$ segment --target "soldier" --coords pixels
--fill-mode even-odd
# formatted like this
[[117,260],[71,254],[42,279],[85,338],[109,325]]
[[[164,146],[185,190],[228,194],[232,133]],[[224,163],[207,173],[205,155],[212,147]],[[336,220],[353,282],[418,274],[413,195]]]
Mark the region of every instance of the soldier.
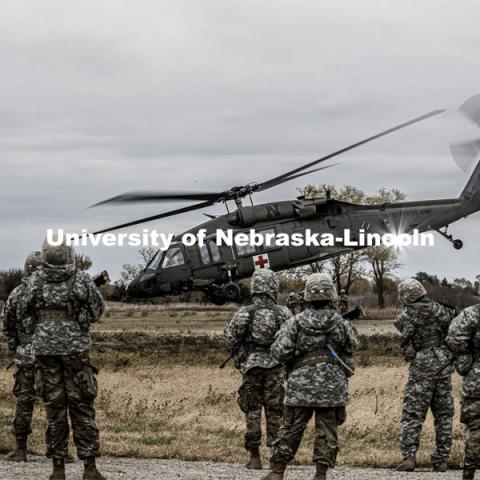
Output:
[[305,290],[305,299],[307,303],[305,311],[286,321],[281,328],[271,348],[272,357],[278,362],[289,362],[289,373],[285,401],[285,409],[281,427],[272,449],[272,471],[263,480],[282,480],[287,464],[294,458],[309,420],[315,414],[315,441],[313,459],[316,465],[316,474],[313,480],[325,480],[328,468],[334,468],[338,450],[337,429],[346,419],[346,411],[345,407],[350,400],[347,378],[353,374],[353,351],[358,345],[358,337],[355,329],[335,311],[337,295],[331,276],[324,273],[316,273],[307,278]]
[[304,311],[306,307],[306,302],[304,296],[304,292],[302,291],[297,294],[298,301],[298,305],[300,312],[300,313]]
[[299,301],[297,294],[294,292],[290,292],[287,298],[286,305],[293,315],[295,315],[299,306]]
[[225,328],[225,338],[229,351],[235,355],[236,366],[243,375],[243,382],[238,392],[238,403],[246,418],[245,448],[250,454],[250,459],[245,468],[252,469],[262,469],[259,449],[261,442],[261,422],[262,406],[265,411],[267,430],[267,446],[271,447],[273,441],[276,437],[283,413],[284,381],[284,368],[281,363],[273,359],[269,352],[270,347],[279,328],[291,315],[289,310],[276,304],[279,285],[274,273],[267,269],[258,270],[253,274],[251,283],[252,305],[241,308],[232,318]]
[[408,380],[405,388],[401,424],[401,445],[403,460],[397,467],[397,471],[414,471],[416,466],[416,454],[419,447],[421,429],[430,408],[434,417],[436,437],[436,451],[431,458],[433,472],[445,472],[452,445],[452,426],[454,411],[451,377],[452,368],[447,368],[440,372],[441,367],[447,363],[452,356],[445,343],[449,325],[455,313],[454,310],[443,306],[438,303],[426,298],[426,291],[421,283],[411,277],[398,284],[398,296],[404,308],[394,321],[394,325],[401,333],[401,347],[406,361],[410,363]]
[[339,311],[341,314],[346,313],[349,309],[349,298],[347,294],[346,293],[345,289],[342,288],[340,291],[340,295],[338,305],[339,303]]
[[65,245],[51,246],[45,240],[42,250],[44,263],[30,278],[28,284],[28,309],[35,321],[35,329],[32,342],[34,352],[36,356],[36,387],[38,395],[44,399],[47,418],[46,443],[47,457],[53,459],[53,471],[49,480],[65,480],[64,458],[67,452],[69,427],[67,418],[69,413],[73,431],[73,437],[79,459],[84,461],[83,480],[106,480],[96,469],[95,458],[99,456],[99,432],[95,419],[94,401],[97,393],[96,370],[90,362],[89,353],[91,348],[90,323],[98,320],[103,312],[104,306],[101,295],[87,274],[76,269],[73,249]]
[[480,305],[477,304],[466,309],[455,318],[451,323],[446,341],[449,347],[457,356],[457,372],[464,377],[462,388],[462,400],[460,421],[466,425],[466,431],[463,480],[474,480],[476,468],[480,468],[480,348]]
[[34,369],[34,357],[31,344],[32,340],[33,328],[31,317],[25,315],[25,309],[27,293],[27,279],[42,263],[41,252],[32,252],[26,259],[24,271],[25,275],[21,284],[12,291],[7,300],[4,313],[3,330],[10,353],[13,355],[16,368],[14,388],[13,392],[16,398],[16,406],[15,417],[13,421],[13,431],[16,441],[16,449],[8,454],[7,460],[21,462],[27,461],[27,450],[28,436],[32,432],[31,428],[32,418],[36,396],[35,392]]

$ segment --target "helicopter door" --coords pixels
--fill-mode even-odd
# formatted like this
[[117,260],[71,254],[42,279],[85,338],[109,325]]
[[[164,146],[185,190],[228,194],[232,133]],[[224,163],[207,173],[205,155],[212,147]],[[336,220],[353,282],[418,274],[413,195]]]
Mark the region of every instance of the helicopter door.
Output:
[[160,266],[162,273],[167,281],[168,281],[172,290],[177,291],[190,284],[191,276],[191,268],[187,252],[184,246],[179,244],[170,247],[164,254]]

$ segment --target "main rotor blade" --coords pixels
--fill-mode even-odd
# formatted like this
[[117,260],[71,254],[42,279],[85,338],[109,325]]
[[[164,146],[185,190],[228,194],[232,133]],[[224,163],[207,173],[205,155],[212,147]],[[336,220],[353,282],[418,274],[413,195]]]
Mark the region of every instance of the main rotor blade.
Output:
[[115,226],[95,232],[94,231],[94,235],[100,234],[127,227],[167,217],[196,210],[207,207],[213,204],[213,201],[207,201],[201,203],[189,206],[155,215]]
[[[259,184],[260,189],[264,190],[271,186],[280,184],[284,181],[288,181],[288,177],[327,160],[379,138],[414,124],[422,121],[446,111],[442,109],[438,109],[430,112],[398,125],[346,147],[309,163],[278,176]],[[264,185],[270,185],[270,186],[263,187]]]
[[480,126],[480,94],[476,94],[468,99],[460,106],[459,111],[462,113],[474,123],[478,126]]
[[312,173],[330,168],[335,166],[340,163],[335,163],[330,165],[310,170],[293,175],[286,178],[275,181],[272,180],[267,182],[262,183],[256,191],[262,191],[273,187],[279,184],[287,182],[292,180]]
[[88,208],[91,208],[107,204],[132,203],[153,202],[157,201],[186,200],[211,201],[215,201],[222,197],[222,193],[218,192],[204,192],[206,193],[198,192],[199,193],[191,192],[167,192],[163,193],[161,192],[137,191],[139,192],[131,192],[112,197],[92,205]]
[[480,139],[473,139],[473,140],[450,144],[451,153],[454,159],[457,164],[465,173],[469,170],[472,163],[480,154]]

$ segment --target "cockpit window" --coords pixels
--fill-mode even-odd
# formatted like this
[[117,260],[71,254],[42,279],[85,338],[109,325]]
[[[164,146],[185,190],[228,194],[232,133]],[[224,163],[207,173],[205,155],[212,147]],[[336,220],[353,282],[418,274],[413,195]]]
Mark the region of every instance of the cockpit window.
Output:
[[155,255],[154,257],[148,265],[147,269],[152,269],[157,270],[160,264],[162,253],[161,251],[158,251]]
[[166,268],[183,265],[185,261],[184,255],[180,247],[171,247],[165,254],[162,265],[162,268]]

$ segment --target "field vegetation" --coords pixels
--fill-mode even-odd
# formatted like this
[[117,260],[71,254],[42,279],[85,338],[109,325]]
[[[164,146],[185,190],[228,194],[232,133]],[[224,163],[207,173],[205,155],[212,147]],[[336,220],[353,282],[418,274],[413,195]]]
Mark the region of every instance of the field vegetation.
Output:
[[[156,306],[143,308],[130,306],[110,308],[105,318],[94,329],[93,362],[100,368],[97,407],[99,425],[101,429],[103,453],[110,455],[241,462],[245,460],[243,445],[243,418],[234,400],[242,378],[232,365],[223,370],[218,369],[219,362],[226,356],[220,331],[231,314],[232,308],[186,307],[167,308]],[[348,409],[348,421],[340,428],[341,446],[339,461],[343,465],[366,466],[394,466],[400,459],[398,442],[402,394],[407,371],[399,352],[397,339],[386,329],[390,321],[375,318],[357,323],[362,334],[362,347],[357,355],[358,371],[351,381],[352,402]],[[12,394],[12,370],[4,371],[7,360],[5,347],[2,343],[0,379],[0,448],[3,453],[14,445],[10,429],[14,406]],[[43,407],[39,401],[34,418],[31,450],[41,454],[44,450],[43,429],[45,421]],[[455,391],[457,411],[455,422],[455,443],[451,462],[454,467],[461,463],[462,429],[458,420],[459,378],[455,378]],[[434,437],[432,420],[430,416],[423,432],[422,448],[419,458],[420,464],[428,465]],[[297,457],[298,463],[310,463],[313,437],[310,427]]]

